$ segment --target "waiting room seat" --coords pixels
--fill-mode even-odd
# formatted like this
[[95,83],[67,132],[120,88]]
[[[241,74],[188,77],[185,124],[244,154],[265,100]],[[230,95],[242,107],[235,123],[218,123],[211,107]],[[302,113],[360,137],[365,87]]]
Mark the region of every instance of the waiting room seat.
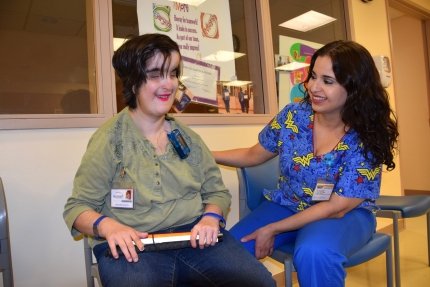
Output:
[[94,280],[97,280],[98,286],[102,287],[98,269],[98,265],[93,259],[93,254],[92,249],[88,242],[88,237],[86,236],[85,235],[83,239],[84,243],[84,251],[85,263],[86,273],[87,283],[87,287],[95,287]]
[[426,215],[427,219],[427,240],[428,262],[430,267],[430,195],[416,195],[394,196],[382,195],[376,202],[381,209],[377,214],[378,217],[393,218],[394,255],[395,277],[396,287],[401,287],[400,259],[399,244],[399,235],[398,220],[402,218],[411,218]]
[[14,287],[11,253],[9,232],[9,228],[7,207],[4,189],[1,177],[0,180],[0,272],[2,272],[3,282],[3,287]]
[[[257,207],[263,199],[263,188],[272,189],[276,187],[279,175],[279,166],[278,157],[276,157],[258,166],[243,168],[238,168],[237,171],[239,182],[239,201],[240,207],[239,214],[241,218]],[[386,256],[386,266],[387,286],[393,286],[392,256],[391,243],[391,236],[383,233],[375,233],[368,243],[350,257],[349,257],[345,267],[351,267],[368,261],[384,253]],[[292,257],[294,250],[294,244],[287,244],[280,247],[274,251],[271,257],[276,260],[284,264],[285,280],[285,287],[292,287],[292,272],[295,272]]]

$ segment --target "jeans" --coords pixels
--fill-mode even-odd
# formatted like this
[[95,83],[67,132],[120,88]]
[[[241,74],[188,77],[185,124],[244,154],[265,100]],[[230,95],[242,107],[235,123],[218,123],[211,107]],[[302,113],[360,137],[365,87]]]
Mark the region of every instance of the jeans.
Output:
[[187,248],[152,252],[139,252],[139,262],[133,263],[128,263],[123,255],[118,260],[105,255],[108,247],[107,242],[95,246],[93,250],[98,262],[100,277],[104,287],[123,287],[141,286],[145,287],[190,286],[210,286],[253,287],[276,286],[271,274],[256,258],[244,249],[240,242],[233,238],[228,231],[223,231],[223,240],[214,246],[202,249]]
[[[359,250],[362,246],[368,242],[375,231],[376,225],[376,219],[372,212],[366,209],[360,208],[351,211],[341,218],[336,218],[324,219],[312,222],[297,230],[278,234],[275,238],[274,249],[289,242],[295,242],[295,248],[293,258],[293,262],[298,275],[299,285],[302,287],[319,287],[326,286],[337,287],[344,286],[346,274],[344,265],[350,255]],[[295,214],[286,207],[266,200],[262,204],[241,220],[230,230],[232,235],[239,239],[261,227],[273,222],[281,220]],[[251,254],[255,254],[255,241],[249,241],[243,244]]]

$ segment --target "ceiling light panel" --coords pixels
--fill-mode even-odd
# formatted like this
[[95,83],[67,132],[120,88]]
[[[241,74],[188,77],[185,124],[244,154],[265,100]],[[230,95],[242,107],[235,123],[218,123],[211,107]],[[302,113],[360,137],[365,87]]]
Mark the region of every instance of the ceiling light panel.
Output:
[[331,17],[321,13],[312,10],[305,13],[283,23],[279,25],[279,26],[299,31],[306,32],[322,26],[332,22],[336,20],[336,18]]

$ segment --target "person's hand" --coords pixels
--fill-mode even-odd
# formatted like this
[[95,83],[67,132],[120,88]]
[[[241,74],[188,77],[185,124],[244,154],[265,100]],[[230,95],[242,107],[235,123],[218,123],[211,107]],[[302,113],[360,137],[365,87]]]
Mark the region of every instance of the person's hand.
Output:
[[144,248],[144,246],[140,239],[145,238],[149,235],[145,232],[140,232],[128,226],[122,224],[110,218],[107,218],[99,224],[99,234],[104,237],[107,241],[112,255],[115,259],[119,258],[117,247],[118,245],[128,262],[138,262],[138,256],[135,247],[136,246],[141,252]]
[[[216,244],[219,231],[219,219],[212,217],[208,216],[204,216],[193,228],[191,231],[191,245],[194,249],[198,245],[201,250],[205,247],[212,246]],[[198,234],[199,237],[198,244],[196,238]]]
[[261,259],[272,254],[273,252],[274,241],[275,235],[274,233],[269,226],[265,226],[263,227],[258,229],[252,233],[247,235],[241,239],[241,242],[247,242],[251,240],[255,240],[255,255],[257,259]]

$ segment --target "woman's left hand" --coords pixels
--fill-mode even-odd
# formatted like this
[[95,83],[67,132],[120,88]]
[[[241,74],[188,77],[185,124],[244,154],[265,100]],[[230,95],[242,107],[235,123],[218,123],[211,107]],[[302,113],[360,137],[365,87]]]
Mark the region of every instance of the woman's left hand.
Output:
[[[208,216],[204,216],[193,228],[191,231],[191,246],[195,249],[198,245],[201,250],[206,247],[216,245],[219,231],[219,220],[216,218]],[[196,239],[198,234],[199,240],[197,241]]]
[[270,228],[270,225],[268,225],[258,229],[252,233],[247,235],[241,239],[241,242],[247,242],[251,240],[255,240],[255,255],[257,259],[261,259],[272,254],[273,252],[274,241],[275,235],[274,231]]

